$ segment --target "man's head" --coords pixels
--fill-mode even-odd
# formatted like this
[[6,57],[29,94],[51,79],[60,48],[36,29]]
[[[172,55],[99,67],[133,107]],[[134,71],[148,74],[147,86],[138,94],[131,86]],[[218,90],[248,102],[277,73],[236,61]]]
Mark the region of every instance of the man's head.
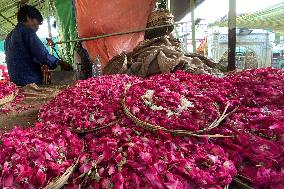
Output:
[[43,18],[40,12],[35,7],[28,5],[24,5],[26,6],[21,7],[17,15],[18,22],[24,23],[27,26],[31,28],[36,32],[39,29],[39,25],[41,25],[43,20]]

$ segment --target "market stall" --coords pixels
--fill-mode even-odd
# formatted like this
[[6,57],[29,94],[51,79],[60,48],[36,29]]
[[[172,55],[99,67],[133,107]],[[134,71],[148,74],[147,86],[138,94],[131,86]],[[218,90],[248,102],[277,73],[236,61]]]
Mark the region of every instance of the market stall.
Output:
[[[163,189],[218,189],[235,188],[278,189],[284,188],[284,121],[283,117],[284,105],[284,71],[270,68],[255,69],[233,73],[222,73],[217,64],[202,55],[185,53],[181,50],[179,42],[168,34],[171,24],[158,36],[153,37],[137,40],[144,35],[127,33],[128,38],[119,33],[110,40],[100,36],[103,46],[86,39],[89,43],[82,45],[94,44],[96,50],[108,47],[106,51],[94,51],[106,56],[106,60],[111,60],[104,67],[104,75],[64,84],[39,87],[35,85],[19,87],[10,82],[8,76],[0,82],[0,105],[1,109],[0,130],[0,188],[37,188],[52,189],[105,188],[132,189],[136,188]],[[152,1],[139,1],[145,8],[138,14],[146,20],[138,20],[145,28]],[[133,39],[126,52],[120,53],[121,48],[109,49],[111,47],[124,47],[127,39]],[[110,25],[103,25],[100,29],[107,29]],[[73,39],[68,42],[79,41],[83,39]],[[77,5],[85,2],[76,0]],[[72,74],[67,81],[72,81]],[[113,10],[113,4],[108,9]],[[82,14],[80,19],[86,18]],[[115,19],[110,15],[110,20]]]

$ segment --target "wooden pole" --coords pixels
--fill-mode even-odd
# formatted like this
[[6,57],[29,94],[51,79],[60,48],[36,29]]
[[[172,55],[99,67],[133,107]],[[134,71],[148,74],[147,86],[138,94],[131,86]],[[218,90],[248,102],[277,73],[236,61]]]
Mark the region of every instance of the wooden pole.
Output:
[[228,23],[228,67],[228,71],[234,71],[236,68],[235,51],[236,53],[236,0],[229,0],[229,6]]
[[191,26],[192,32],[192,39],[193,53],[196,53],[196,40],[195,31],[196,33],[195,29],[196,31],[195,24],[195,0],[190,0],[191,17],[191,24],[192,28]]

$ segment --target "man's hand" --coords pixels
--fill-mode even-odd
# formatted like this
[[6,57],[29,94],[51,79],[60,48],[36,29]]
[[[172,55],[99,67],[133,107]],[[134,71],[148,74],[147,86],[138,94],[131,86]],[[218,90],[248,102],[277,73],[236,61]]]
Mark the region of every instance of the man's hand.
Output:
[[59,64],[62,70],[67,71],[71,71],[72,69],[71,65],[66,62],[62,60],[59,62]]

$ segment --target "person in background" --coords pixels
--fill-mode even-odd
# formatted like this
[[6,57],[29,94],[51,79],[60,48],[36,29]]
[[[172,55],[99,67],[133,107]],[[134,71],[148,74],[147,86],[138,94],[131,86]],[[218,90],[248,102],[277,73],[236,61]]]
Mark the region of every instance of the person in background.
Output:
[[44,45],[36,34],[43,20],[41,13],[34,6],[25,5],[21,7],[17,15],[18,24],[16,26],[8,35],[5,40],[5,45],[6,61],[10,78],[12,82],[18,85],[23,86],[34,83],[37,84],[42,84],[43,78],[41,68],[42,65],[45,65],[49,67],[49,69],[55,69],[58,65],[62,68],[60,69],[68,71],[71,70],[71,66],[64,61],[58,59],[54,56],[50,55]]

